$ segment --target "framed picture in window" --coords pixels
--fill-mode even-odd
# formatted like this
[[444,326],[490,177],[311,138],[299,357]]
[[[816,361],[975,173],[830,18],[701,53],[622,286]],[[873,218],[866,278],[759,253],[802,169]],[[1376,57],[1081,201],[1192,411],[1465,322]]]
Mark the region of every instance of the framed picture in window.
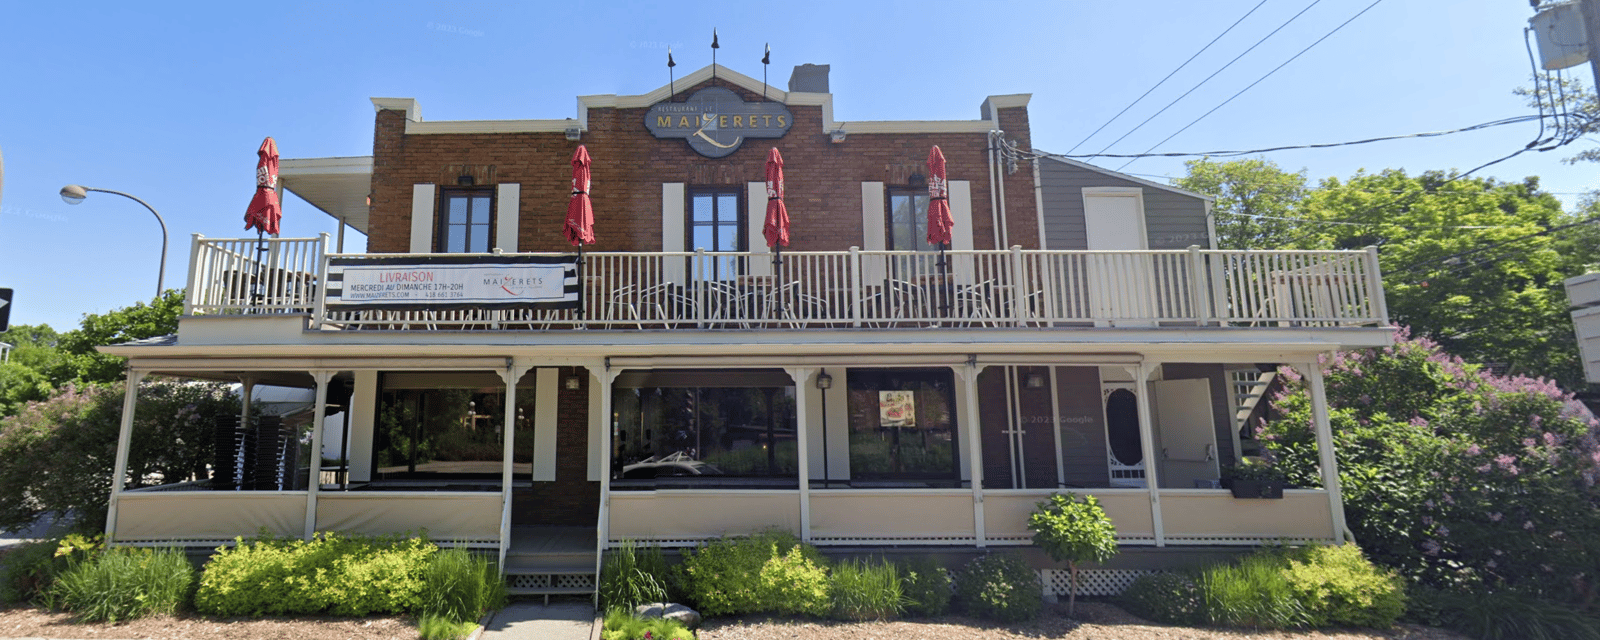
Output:
[[907,390],[881,390],[879,396],[880,427],[904,427],[909,428],[916,427],[915,392]]

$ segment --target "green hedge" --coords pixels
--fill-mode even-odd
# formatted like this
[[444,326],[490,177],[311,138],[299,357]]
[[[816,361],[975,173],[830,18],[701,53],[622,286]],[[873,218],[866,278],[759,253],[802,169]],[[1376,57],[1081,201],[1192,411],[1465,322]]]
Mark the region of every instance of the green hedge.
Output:
[[195,571],[184,552],[177,549],[155,549],[122,547],[109,550],[82,561],[73,561],[49,588],[51,603],[74,613],[79,620],[90,622],[114,622],[153,615],[175,613],[189,603],[195,580]]
[[395,537],[373,538],[324,533],[310,541],[277,539],[268,537],[247,541],[240,539],[234,548],[219,548],[206,565],[195,600],[197,610],[207,615],[233,616],[320,614],[363,616],[376,613],[395,614],[419,610],[430,559],[439,549],[424,538]]
[[717,539],[686,556],[682,569],[687,596],[704,616],[766,612],[820,615],[827,613],[831,605],[826,561],[813,546],[802,543],[794,535],[781,531],[770,531],[753,536]]
[[1013,553],[993,553],[980,556],[969,562],[956,576],[954,594],[956,602],[968,613],[977,617],[1004,622],[1019,622],[1035,619],[1043,610],[1042,587],[1038,574],[1019,556]]

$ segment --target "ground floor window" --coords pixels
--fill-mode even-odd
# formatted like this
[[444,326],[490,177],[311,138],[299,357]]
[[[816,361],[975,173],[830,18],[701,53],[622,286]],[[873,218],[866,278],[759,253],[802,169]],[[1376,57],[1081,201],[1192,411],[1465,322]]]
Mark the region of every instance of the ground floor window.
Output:
[[616,488],[795,488],[799,474],[794,387],[784,372],[766,370],[741,372],[657,371],[624,373],[614,387],[612,426],[612,477]]
[[852,369],[848,375],[848,394],[850,465],[852,480],[912,481],[931,486],[953,486],[959,484],[959,453],[957,448],[953,373],[948,370]]
[[[440,373],[405,373],[387,373],[382,377],[377,426],[374,435],[375,481],[441,481],[455,484],[476,482],[491,483],[496,491],[503,471],[506,388],[498,375],[486,372]],[[513,463],[529,464],[532,458],[535,389],[519,385],[516,401]]]

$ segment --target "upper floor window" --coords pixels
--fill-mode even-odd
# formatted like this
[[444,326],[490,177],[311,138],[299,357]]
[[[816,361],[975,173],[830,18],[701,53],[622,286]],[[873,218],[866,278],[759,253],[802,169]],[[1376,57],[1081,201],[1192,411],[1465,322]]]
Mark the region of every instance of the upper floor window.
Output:
[[930,199],[928,191],[924,188],[892,188],[887,192],[888,204],[887,228],[888,249],[904,251],[936,251],[938,247],[927,242],[927,215]]
[[440,199],[441,212],[435,250],[442,253],[487,253],[491,250],[494,220],[493,215],[493,191],[489,189],[450,189],[442,192]]
[[[745,250],[745,238],[741,202],[741,190],[736,187],[719,188],[691,188],[689,195],[688,219],[686,223],[688,246],[691,250],[703,249],[709,252],[736,252]],[[739,274],[737,257],[728,256],[716,259],[710,264],[711,273],[704,274],[705,278],[713,280],[731,279]]]

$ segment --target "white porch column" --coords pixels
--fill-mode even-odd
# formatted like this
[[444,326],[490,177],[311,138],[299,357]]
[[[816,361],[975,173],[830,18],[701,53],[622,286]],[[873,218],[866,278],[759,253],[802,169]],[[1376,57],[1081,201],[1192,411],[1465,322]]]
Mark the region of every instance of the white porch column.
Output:
[[253,389],[255,385],[255,380],[251,377],[246,376],[240,378],[241,386],[241,405],[240,424],[241,428],[245,427],[251,415],[253,394]]
[[514,359],[508,358],[506,368],[499,372],[506,386],[502,429],[503,435],[502,470],[502,512],[499,530],[498,567],[504,567],[510,541],[510,516],[512,501],[513,455],[517,400],[517,384],[530,367]]
[[129,369],[114,464],[111,491],[108,502],[107,522],[105,531],[107,544],[113,542],[120,494],[124,486],[136,404],[139,386],[149,372],[143,370]]
[[598,394],[599,415],[590,415],[591,422],[598,421],[601,427],[600,486],[600,499],[597,529],[596,575],[599,575],[602,560],[609,541],[609,506],[613,427],[611,414],[613,405],[612,394],[612,386],[617,376],[621,373],[621,369],[612,369],[608,362],[589,363],[587,367],[592,377],[591,394]]
[[1296,366],[1306,372],[1311,396],[1313,419],[1323,483],[1328,497],[1332,526],[1332,538],[1336,541],[1342,541],[1346,527],[1337,463],[1331,432],[1331,424],[1326,396],[1322,366],[1316,361]]
[[307,499],[304,536],[304,540],[311,540],[316,530],[316,517],[318,496],[320,487],[321,451],[328,385],[336,372],[325,370],[310,371],[316,385],[316,394],[314,404],[312,439],[307,490]]
[[1159,489],[1158,465],[1155,457],[1153,417],[1149,397],[1150,390],[1148,379],[1157,365],[1147,362],[1142,362],[1136,367],[1129,367],[1130,372],[1134,373],[1137,387],[1136,397],[1139,420],[1141,444],[1145,465],[1146,481],[1151,505],[1152,521],[1156,546],[1161,547],[1165,545]]
[[794,383],[796,392],[796,420],[797,466],[799,493],[799,536],[803,542],[810,542],[810,506],[808,441],[809,435],[809,420],[808,404],[815,388],[812,383],[812,378],[816,372],[816,368],[798,367],[785,368]]
[[978,548],[987,547],[986,542],[982,484],[983,478],[981,435],[981,419],[978,407],[978,376],[985,367],[970,359],[965,365],[951,367],[957,376],[963,380],[962,409],[963,418],[962,422],[966,427],[968,437],[970,482],[973,494],[973,509],[975,544]]

